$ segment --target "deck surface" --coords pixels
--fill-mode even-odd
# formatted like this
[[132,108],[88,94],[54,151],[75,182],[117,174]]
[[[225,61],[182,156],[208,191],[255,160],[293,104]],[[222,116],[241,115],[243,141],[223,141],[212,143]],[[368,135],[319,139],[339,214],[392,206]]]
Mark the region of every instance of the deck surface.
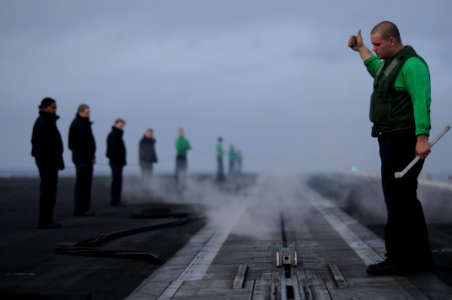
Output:
[[[352,207],[341,202],[343,187],[323,180],[330,190],[316,183],[317,191],[306,179],[260,176],[252,179],[235,180],[221,186],[215,185],[211,179],[193,179],[183,191],[174,190],[168,178],[158,181],[158,189],[143,190],[134,178],[126,180],[125,193],[127,207],[122,209],[108,207],[108,178],[96,178],[93,193],[93,207],[97,212],[96,216],[79,218],[72,216],[72,198],[73,178],[61,178],[56,214],[63,227],[58,230],[39,230],[35,228],[37,190],[39,182],[35,179],[0,179],[1,226],[0,257],[0,299],[144,299],[406,299],[452,299],[452,289],[446,282],[452,275],[449,263],[452,254],[441,254],[441,266],[434,272],[403,276],[369,276],[365,271],[368,264],[381,260],[384,256],[384,243],[375,228],[382,228],[377,216],[362,218],[355,212],[364,210],[354,201]],[[149,208],[160,211],[189,213],[189,221],[173,227],[131,235],[105,244],[99,248],[129,251],[146,251],[160,256],[161,264],[138,257],[100,257],[56,254],[55,249],[61,242],[78,242],[104,234],[174,222],[178,218],[131,218],[132,213]],[[451,245],[452,237],[449,224],[428,224],[433,229],[431,236],[435,244]],[[440,194],[447,198],[450,192],[442,190]],[[364,187],[366,191],[374,189],[372,184]],[[354,178],[355,184],[362,187],[363,183]],[[426,213],[439,216],[426,207]]]

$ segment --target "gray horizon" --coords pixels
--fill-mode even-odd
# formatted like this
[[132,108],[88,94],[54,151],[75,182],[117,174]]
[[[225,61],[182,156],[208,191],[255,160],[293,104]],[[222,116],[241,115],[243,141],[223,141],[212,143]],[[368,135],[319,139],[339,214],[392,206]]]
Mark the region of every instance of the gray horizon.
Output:
[[[97,142],[97,169],[109,169],[105,153],[106,139],[115,118],[122,117],[127,121],[124,138],[127,148],[129,170],[137,166],[138,142],[146,128],[153,127],[157,141],[156,146],[159,162],[155,167],[156,173],[170,173],[174,168],[174,142],[178,127],[184,127],[193,149],[189,154],[189,172],[215,172],[215,144],[218,136],[224,137],[225,151],[232,143],[243,152],[245,171],[287,173],[326,172],[350,170],[352,166],[363,172],[379,172],[378,142],[371,138],[368,110],[372,81],[358,55],[346,46],[348,37],[361,29],[366,44],[370,46],[369,31],[379,21],[390,20],[398,24],[404,44],[413,46],[429,65],[432,84],[432,137],[451,121],[452,104],[448,91],[452,74],[446,51],[451,48],[450,34],[452,1],[380,1],[377,5],[365,2],[344,1],[340,3],[324,0],[313,3],[291,0],[202,1],[89,1],[19,1],[5,0],[0,2],[0,65],[0,106],[1,170],[34,169],[30,142],[32,126],[38,114],[38,105],[42,98],[49,96],[58,101],[58,125],[65,147],[64,159],[67,167],[73,166],[67,144],[68,129],[79,104],[86,103],[91,107],[94,134]],[[452,134],[449,133],[436,145],[424,166],[424,173],[451,173]]]

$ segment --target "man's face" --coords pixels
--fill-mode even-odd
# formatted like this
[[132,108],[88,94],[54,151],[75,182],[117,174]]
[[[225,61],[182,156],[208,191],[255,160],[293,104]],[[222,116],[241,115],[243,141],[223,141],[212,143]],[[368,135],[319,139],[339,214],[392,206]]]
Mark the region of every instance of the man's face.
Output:
[[145,136],[150,139],[151,138],[153,138],[153,132],[151,130],[147,130],[145,133]]
[[53,103],[49,106],[41,109],[43,110],[41,111],[49,113],[56,114],[57,110],[57,105],[55,101],[54,103]]
[[381,34],[377,32],[377,33],[371,35],[371,42],[373,46],[372,48],[378,58],[383,59],[389,58],[395,55],[394,50],[394,38],[391,37],[387,39],[384,39]]
[[116,124],[115,122],[115,127],[122,130],[123,129],[125,124],[122,122],[117,122]]
[[89,108],[85,108],[84,110],[79,113],[80,117],[85,118],[89,118],[90,114],[90,110]]

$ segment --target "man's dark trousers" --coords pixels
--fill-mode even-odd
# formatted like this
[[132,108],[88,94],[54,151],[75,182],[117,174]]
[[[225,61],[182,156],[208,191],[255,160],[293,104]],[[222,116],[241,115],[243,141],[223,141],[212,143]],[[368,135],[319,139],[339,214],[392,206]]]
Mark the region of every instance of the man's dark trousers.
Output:
[[380,150],[382,183],[384,196],[387,208],[388,217],[385,229],[385,234],[386,256],[393,263],[406,268],[432,265],[432,256],[428,236],[428,232],[421,204],[417,197],[417,178],[422,169],[424,160],[420,160],[404,177],[396,179],[393,174],[402,170],[415,158],[416,137],[413,130],[405,130],[392,133],[383,134],[378,137]]
[[110,163],[110,165],[112,172],[111,194],[111,204],[112,206],[116,206],[121,204],[122,182],[122,173],[123,167],[122,165],[114,164]]
[[184,183],[187,171],[188,165],[187,159],[186,155],[177,155],[176,158],[176,169],[175,174],[176,182]]
[[224,174],[224,170],[223,157],[221,156],[217,156],[217,181],[219,182],[223,181],[225,176]]
[[53,223],[54,208],[55,208],[57,194],[58,174],[58,170],[40,167],[38,167],[41,181],[40,184],[39,209],[39,225],[45,225]]
[[91,208],[91,194],[93,171],[93,163],[88,161],[84,163],[80,163],[76,164],[76,180],[74,192],[75,205],[74,212],[76,214],[81,214],[90,210]]

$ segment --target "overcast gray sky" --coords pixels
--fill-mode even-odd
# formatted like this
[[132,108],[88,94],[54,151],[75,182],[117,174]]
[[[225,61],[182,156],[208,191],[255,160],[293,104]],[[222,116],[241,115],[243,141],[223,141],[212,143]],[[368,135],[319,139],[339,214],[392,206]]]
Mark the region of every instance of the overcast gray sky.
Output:
[[[173,171],[174,141],[178,127],[184,127],[194,149],[189,155],[189,167],[192,172],[215,170],[214,150],[216,137],[223,136],[227,148],[231,143],[243,151],[245,171],[305,172],[346,170],[355,164],[359,170],[377,172],[379,168],[377,141],[371,138],[368,108],[372,82],[357,54],[346,47],[348,36],[362,29],[366,44],[370,46],[369,31],[378,21],[391,20],[399,26],[404,44],[412,45],[429,64],[432,82],[432,110],[433,136],[452,120],[452,101],[451,97],[452,67],[450,60],[452,17],[452,0],[353,1],[249,0],[184,0],[120,1],[0,0],[0,141],[0,169],[34,169],[34,162],[30,154],[31,129],[38,113],[38,104],[43,97],[50,96],[58,101],[59,127],[66,147],[68,128],[80,103],[91,105],[94,135],[98,146],[97,154],[98,170],[106,170],[105,141],[114,119],[120,117],[126,118],[125,136],[130,171],[137,166],[137,145],[146,127],[152,127],[155,131],[160,161],[155,172]],[[435,147],[423,172],[452,172],[452,132]],[[71,167],[70,152],[65,149],[65,163]]]

